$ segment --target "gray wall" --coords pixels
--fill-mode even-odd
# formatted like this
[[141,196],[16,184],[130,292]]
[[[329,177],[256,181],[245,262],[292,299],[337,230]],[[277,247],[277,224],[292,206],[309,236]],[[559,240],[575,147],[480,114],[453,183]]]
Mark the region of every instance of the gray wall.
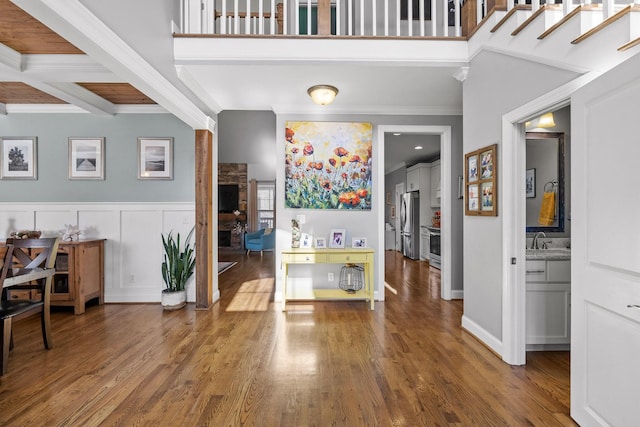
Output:
[[[9,202],[193,202],[195,198],[194,177],[194,145],[195,135],[192,129],[170,114],[126,114],[104,117],[85,114],[12,114],[0,117],[0,136],[37,136],[38,164],[38,180],[0,180],[0,201]],[[174,180],[137,180],[137,137],[174,137]],[[68,137],[105,137],[105,180],[68,180]]]
[[[529,101],[577,77],[575,73],[487,51],[483,51],[472,60],[468,76],[463,85],[464,153],[469,152],[491,144],[498,143],[498,164],[502,163],[501,146],[502,116]],[[464,216],[464,293],[465,299],[464,316],[497,339],[502,341],[502,258],[502,210],[504,206],[500,197],[501,182],[502,178],[498,169],[498,217]]]
[[276,117],[274,113],[269,111],[223,111],[218,116],[218,123],[219,163],[248,163],[248,178],[260,180],[276,180],[276,140]]

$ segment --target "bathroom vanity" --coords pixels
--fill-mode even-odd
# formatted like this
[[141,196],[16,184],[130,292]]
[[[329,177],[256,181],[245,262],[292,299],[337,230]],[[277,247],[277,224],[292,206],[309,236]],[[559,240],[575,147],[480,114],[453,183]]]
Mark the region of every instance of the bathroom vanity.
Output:
[[527,249],[526,264],[526,342],[527,350],[569,350],[570,346],[571,316],[571,250],[567,248],[558,248],[554,249]]

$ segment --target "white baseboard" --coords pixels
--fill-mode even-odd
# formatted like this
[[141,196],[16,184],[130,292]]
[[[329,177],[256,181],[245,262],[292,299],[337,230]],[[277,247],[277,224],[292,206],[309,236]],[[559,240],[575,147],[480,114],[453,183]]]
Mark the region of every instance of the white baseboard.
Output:
[[477,338],[500,356],[503,354],[502,343],[501,341],[466,316],[463,315],[462,320],[462,327]]
[[464,291],[462,290],[451,290],[451,299],[464,299]]

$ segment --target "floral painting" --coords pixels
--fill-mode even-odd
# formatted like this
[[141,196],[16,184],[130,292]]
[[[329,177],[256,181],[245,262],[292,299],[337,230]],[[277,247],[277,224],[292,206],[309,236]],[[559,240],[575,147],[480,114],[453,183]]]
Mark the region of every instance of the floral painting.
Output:
[[285,137],[285,165],[286,169],[285,186],[285,208],[367,210],[371,210],[372,172],[372,123],[314,122],[286,122]]

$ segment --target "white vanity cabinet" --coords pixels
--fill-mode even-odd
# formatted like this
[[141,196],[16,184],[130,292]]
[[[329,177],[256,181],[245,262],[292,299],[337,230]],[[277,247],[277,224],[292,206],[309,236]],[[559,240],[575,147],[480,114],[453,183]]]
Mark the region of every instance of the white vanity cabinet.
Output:
[[569,259],[537,259],[533,260],[527,259],[526,264],[526,338],[527,350],[568,350],[570,345],[571,313],[570,307],[571,295],[571,279],[570,275],[571,265]]

